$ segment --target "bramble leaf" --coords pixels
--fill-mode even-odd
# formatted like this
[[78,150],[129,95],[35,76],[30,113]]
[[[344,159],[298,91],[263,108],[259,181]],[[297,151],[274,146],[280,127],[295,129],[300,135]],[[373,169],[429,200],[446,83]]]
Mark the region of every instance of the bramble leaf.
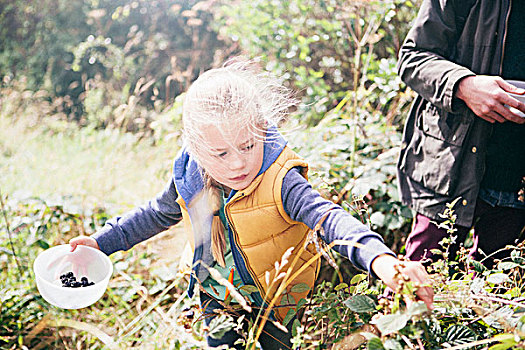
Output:
[[394,314],[389,314],[380,316],[375,322],[377,327],[383,336],[399,331],[405,327],[409,319],[407,315],[402,313],[396,313]]
[[302,293],[306,292],[310,290],[310,287],[305,283],[300,283],[293,286],[292,285],[291,292],[296,293]]
[[372,312],[376,310],[376,305],[375,301],[371,298],[365,295],[354,295],[349,298],[343,302],[345,306],[347,306],[351,311],[359,313]]

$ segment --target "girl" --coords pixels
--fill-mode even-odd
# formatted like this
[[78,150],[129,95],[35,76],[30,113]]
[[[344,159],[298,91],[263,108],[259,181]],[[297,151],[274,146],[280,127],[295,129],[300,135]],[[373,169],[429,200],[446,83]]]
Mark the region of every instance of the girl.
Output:
[[[284,119],[294,102],[289,92],[277,80],[258,70],[249,62],[237,61],[202,74],[187,91],[183,107],[183,133],[185,145],[174,162],[173,175],[164,191],[146,205],[123,216],[108,221],[102,230],[90,237],[82,236],[70,240],[73,251],[78,244],[89,245],[109,254],[119,250],[126,250],[179,222],[183,219],[193,253],[192,270],[188,294],[192,296],[196,281],[200,284],[200,299],[208,325],[213,317],[213,310],[223,308],[222,303],[228,293],[209,274],[208,266],[214,267],[237,286],[249,285],[257,287],[250,297],[253,307],[261,307],[271,299],[275,292],[271,282],[279,271],[285,271],[294,259],[299,262],[292,267],[292,274],[317,254],[314,245],[305,246],[310,231],[318,225],[324,241],[344,240],[350,243],[333,247],[340,253],[346,256],[357,266],[373,273],[393,289],[397,287],[396,267],[412,281],[429,286],[429,278],[423,266],[416,262],[405,262],[401,264],[383,242],[382,238],[338,206],[323,198],[311,188],[306,177],[308,164],[292,151],[275,127]],[[309,294],[316,280],[319,263],[318,258],[316,263],[308,266],[293,280],[283,295],[287,296],[285,307],[274,308],[269,315],[271,319],[282,321],[292,305]],[[290,348],[290,334],[267,322],[259,341],[264,349]],[[232,329],[220,339],[208,338],[208,344],[213,347],[225,344],[234,347],[239,335]],[[433,292],[430,286],[418,290],[418,297],[432,309]],[[290,249],[287,267],[277,264]],[[252,319],[257,313],[244,312],[245,316]],[[302,288],[291,288],[300,283]],[[278,298],[276,305],[282,305]]]

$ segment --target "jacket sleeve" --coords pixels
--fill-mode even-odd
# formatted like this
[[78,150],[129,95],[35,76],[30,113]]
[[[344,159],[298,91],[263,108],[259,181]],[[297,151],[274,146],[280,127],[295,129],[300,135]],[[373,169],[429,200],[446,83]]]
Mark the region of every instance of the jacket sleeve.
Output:
[[121,217],[116,217],[107,221],[103,228],[92,236],[95,238],[100,248],[105,254],[109,255],[119,250],[127,250],[139,243],[167,229],[182,220],[182,215],[180,205],[176,202],[177,194],[173,181],[170,180],[166,188],[153,199],[146,204],[127,213]]
[[[436,106],[450,112],[455,112],[454,96],[457,83],[464,77],[475,75],[471,70],[453,62],[453,58],[459,36],[463,28],[464,19],[458,12],[457,7],[466,7],[471,6],[461,1],[431,0],[423,0],[419,13],[400,50],[398,66],[398,71],[402,80],[422,97]],[[462,8],[462,12],[466,11]]]
[[322,225],[324,232],[323,240],[328,244],[336,240],[343,240],[350,243],[347,245],[335,245],[334,250],[347,257],[357,267],[372,273],[371,266],[374,259],[380,255],[385,254],[395,254],[385,245],[381,236],[371,230],[339,206],[321,197],[319,193],[313,189],[306,179],[301,175],[297,169],[291,169],[284,178],[282,188],[282,196],[284,208],[288,215],[294,220],[305,224],[312,230],[328,211],[328,215]]

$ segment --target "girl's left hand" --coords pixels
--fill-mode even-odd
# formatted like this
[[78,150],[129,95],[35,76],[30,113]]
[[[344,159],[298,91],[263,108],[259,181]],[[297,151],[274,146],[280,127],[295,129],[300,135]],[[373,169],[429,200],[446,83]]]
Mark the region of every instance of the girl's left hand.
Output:
[[76,249],[77,245],[85,245],[100,250],[100,248],[98,245],[97,241],[93,238],[89,236],[79,236],[72,238],[69,242],[69,243],[71,247],[71,251],[73,251]]
[[55,273],[54,279],[58,279],[60,274],[67,266],[71,271],[72,273],[80,279],[80,276],[87,276],[87,263],[86,258],[81,255],[76,254],[75,250],[78,245],[83,245],[91,247],[100,250],[99,246],[94,238],[87,236],[77,236],[69,241],[71,248],[71,252],[63,256],[61,256],[51,261],[47,267],[51,269],[54,265]]
[[390,288],[395,291],[399,284],[399,280],[396,276],[398,270],[402,275],[407,277],[410,281],[420,285],[416,293],[417,297],[424,302],[429,310],[433,309],[434,292],[431,286],[432,286],[430,278],[424,267],[420,262],[412,261],[401,261],[392,255],[384,254],[374,259],[371,266],[376,275]]

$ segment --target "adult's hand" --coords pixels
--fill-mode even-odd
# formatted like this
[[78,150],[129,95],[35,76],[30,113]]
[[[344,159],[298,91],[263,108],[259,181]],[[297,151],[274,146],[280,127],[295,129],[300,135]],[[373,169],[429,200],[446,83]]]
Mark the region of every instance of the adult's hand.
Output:
[[507,106],[513,107],[525,113],[525,103],[519,101],[508,94],[507,92],[519,94],[525,94],[525,90],[517,87],[507,82],[500,77],[496,76],[477,75],[463,78],[459,83],[456,93],[456,97],[464,101],[471,110],[479,117],[491,123],[498,122],[502,123],[508,121],[514,122],[520,124],[525,123],[525,118],[520,117],[518,114],[512,112]]
[[97,242],[94,238],[87,236],[78,236],[74,238],[72,238],[69,242],[69,243],[71,247],[71,251],[73,251],[76,249],[77,245],[84,245],[95,248],[99,250],[101,250],[100,249]]
[[381,280],[390,288],[395,291],[399,284],[398,270],[403,277],[407,277],[409,281],[419,285],[416,295],[418,299],[424,302],[429,310],[433,310],[433,303],[434,295],[430,278],[424,267],[420,262],[412,261],[401,261],[391,255],[383,254],[374,259],[372,263],[372,269]]

